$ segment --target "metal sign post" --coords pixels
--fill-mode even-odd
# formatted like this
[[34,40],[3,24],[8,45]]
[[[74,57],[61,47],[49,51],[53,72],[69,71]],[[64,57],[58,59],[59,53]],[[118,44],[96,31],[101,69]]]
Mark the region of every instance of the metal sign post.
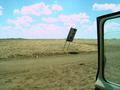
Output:
[[70,42],[72,42],[75,36],[77,30],[78,29],[74,28],[71,27],[68,35],[66,41],[64,45],[64,50],[67,43],[68,41],[69,43],[67,49],[67,51],[70,45]]

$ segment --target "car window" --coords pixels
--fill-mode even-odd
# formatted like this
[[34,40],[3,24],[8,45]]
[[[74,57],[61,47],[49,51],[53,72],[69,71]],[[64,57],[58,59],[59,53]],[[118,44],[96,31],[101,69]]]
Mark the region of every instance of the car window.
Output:
[[116,18],[116,19],[107,20],[105,23],[104,28],[104,49],[105,51],[104,50],[105,59],[104,57],[105,61],[105,67],[104,74],[105,78],[108,82],[112,82],[115,83],[120,84],[120,18]]

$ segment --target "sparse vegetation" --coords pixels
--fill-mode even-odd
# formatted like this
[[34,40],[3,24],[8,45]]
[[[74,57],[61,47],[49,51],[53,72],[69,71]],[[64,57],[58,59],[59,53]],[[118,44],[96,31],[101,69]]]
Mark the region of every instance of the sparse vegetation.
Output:
[[76,40],[72,43],[71,44],[68,50],[65,49],[63,50],[64,45],[65,41],[66,40],[26,40],[22,39],[18,40],[10,40],[6,39],[8,40],[0,40],[0,56],[1,60],[3,58],[8,58],[25,57],[37,57],[37,58],[42,56],[46,56],[57,55],[65,54],[70,51],[81,53],[79,52],[92,52],[97,51],[96,40]]
[[[0,90],[93,90],[94,88],[95,77],[97,69],[97,55],[96,50],[97,52],[96,45],[96,41],[94,40],[75,40],[70,46],[69,50],[63,50],[63,48],[65,41],[63,40],[0,40],[0,86]],[[66,52],[72,52],[80,52],[77,54],[69,54]]]

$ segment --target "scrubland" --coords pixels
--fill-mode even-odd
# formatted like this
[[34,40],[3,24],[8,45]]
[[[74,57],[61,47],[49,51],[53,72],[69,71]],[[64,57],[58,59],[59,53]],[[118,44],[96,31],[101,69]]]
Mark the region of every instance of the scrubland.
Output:
[[95,79],[97,68],[97,44],[96,40],[74,40],[74,42],[70,44],[69,48],[67,50],[67,46],[64,50],[64,46],[65,40],[0,40],[0,90],[93,90],[94,88]]

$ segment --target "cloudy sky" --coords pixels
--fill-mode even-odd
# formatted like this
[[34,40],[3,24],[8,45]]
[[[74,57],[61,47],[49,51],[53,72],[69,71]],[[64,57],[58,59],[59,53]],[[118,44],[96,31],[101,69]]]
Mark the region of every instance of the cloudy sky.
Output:
[[96,17],[109,13],[113,12],[120,11],[120,0],[0,0],[0,38],[48,38],[66,38],[67,35],[71,26],[77,28],[76,38],[96,38],[97,34],[96,25]]

